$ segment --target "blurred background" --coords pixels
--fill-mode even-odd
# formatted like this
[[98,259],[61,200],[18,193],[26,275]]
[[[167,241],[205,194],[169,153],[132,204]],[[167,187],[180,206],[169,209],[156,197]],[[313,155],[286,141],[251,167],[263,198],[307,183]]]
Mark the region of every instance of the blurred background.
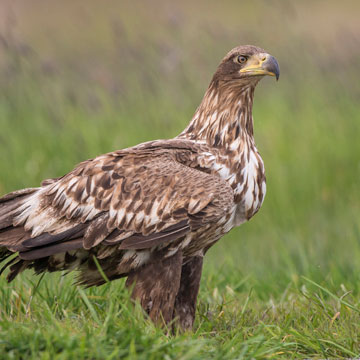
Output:
[[357,292],[360,287],[360,140],[360,2],[324,0],[312,1],[259,0],[249,1],[126,1],[14,0],[0,3],[0,194],[24,187],[38,186],[43,178],[60,176],[72,169],[76,163],[103,153],[153,139],[174,137],[186,126],[199,103],[220,60],[232,48],[241,44],[252,44],[262,47],[278,59],[281,69],[280,81],[276,83],[273,78],[265,78],[257,88],[254,107],[255,135],[257,146],[265,162],[268,187],[264,204],[260,212],[248,223],[234,230],[209,251],[205,271],[209,282],[214,270],[226,283],[231,275],[235,290],[248,278],[261,296],[282,292],[289,282],[297,282],[301,275],[340,284]]

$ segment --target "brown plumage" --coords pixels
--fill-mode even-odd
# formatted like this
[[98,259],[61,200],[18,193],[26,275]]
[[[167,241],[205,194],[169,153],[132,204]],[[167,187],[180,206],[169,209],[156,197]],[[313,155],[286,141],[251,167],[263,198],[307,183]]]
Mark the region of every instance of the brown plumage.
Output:
[[163,319],[166,323],[176,317],[182,329],[192,328],[204,254],[223,235],[250,218],[260,209],[265,193],[265,179],[263,163],[254,143],[253,132],[252,106],[255,86],[264,75],[280,76],[277,60],[261,49],[253,46],[240,46],[230,51],[220,64],[201,103],[188,127],[174,139],[153,141],[103,155],[79,164],[74,170],[60,178],[45,180],[41,187],[16,191],[0,198],[0,262],[16,252],[17,256],[3,267],[10,267],[9,282],[24,269],[31,268],[37,273],[61,270],[79,270],[79,283],[89,286],[103,284],[104,280],[94,261],[94,256],[110,280],[128,276],[127,285],[133,285],[133,297],[138,299],[155,323]]

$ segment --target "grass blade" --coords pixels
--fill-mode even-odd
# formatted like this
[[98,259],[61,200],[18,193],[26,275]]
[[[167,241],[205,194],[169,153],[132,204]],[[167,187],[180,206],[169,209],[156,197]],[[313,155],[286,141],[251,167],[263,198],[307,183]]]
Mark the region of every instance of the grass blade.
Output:
[[358,313],[360,313],[360,309],[343,300],[344,299],[340,298],[327,289],[313,281],[309,279],[304,276],[302,276],[302,278],[313,285],[317,287],[342,304],[355,311]]
[[78,286],[78,291],[81,297],[88,308],[93,318],[96,323],[100,324],[100,320],[99,319],[96,311],[91,303],[83,290],[79,287]]

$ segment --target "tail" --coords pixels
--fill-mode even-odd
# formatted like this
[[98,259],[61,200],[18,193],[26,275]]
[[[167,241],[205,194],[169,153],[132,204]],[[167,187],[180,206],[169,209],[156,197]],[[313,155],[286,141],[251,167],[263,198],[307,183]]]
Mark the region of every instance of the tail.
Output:
[[[14,219],[18,214],[18,210],[19,208],[27,198],[30,195],[37,191],[40,188],[27,188],[10,193],[0,198],[0,263],[22,248],[21,242],[27,237],[29,237],[29,233],[21,226],[13,226]],[[6,263],[0,271],[0,275],[5,268],[12,264],[13,264],[10,268],[10,272],[7,279],[10,281],[20,272],[26,267],[23,260],[20,260],[14,264],[13,263],[19,258],[15,257],[15,258]]]
[[[95,241],[99,235],[100,230],[104,231],[108,234],[106,225],[108,223],[104,217],[97,216],[90,221],[84,223],[80,223],[73,221],[59,218],[55,223],[59,225],[59,231],[54,234],[50,234],[47,229],[36,236],[32,236],[32,231],[23,219],[37,207],[31,205],[41,203],[41,191],[44,187],[39,188],[29,188],[10,193],[0,198],[0,263],[8,259],[0,268],[0,275],[8,266],[10,271],[6,277],[9,282],[25,269],[32,269],[38,274],[47,271],[71,270],[79,268],[82,264],[87,263],[89,256],[88,251],[83,249],[83,244],[85,231],[88,231],[88,239]],[[42,214],[35,211],[35,217],[38,222],[46,228],[48,209],[45,207]],[[97,274],[97,270],[92,272]]]

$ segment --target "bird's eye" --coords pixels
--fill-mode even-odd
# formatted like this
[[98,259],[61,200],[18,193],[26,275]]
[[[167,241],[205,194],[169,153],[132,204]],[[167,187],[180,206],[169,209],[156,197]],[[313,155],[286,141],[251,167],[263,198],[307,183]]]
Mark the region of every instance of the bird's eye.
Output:
[[237,57],[237,62],[241,64],[246,62],[247,60],[248,59],[244,56],[240,55]]

